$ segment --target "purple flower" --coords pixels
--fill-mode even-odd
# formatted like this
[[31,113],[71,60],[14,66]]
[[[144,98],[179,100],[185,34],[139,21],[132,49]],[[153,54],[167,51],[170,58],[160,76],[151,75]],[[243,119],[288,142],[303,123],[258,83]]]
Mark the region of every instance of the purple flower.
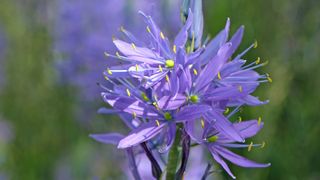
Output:
[[[252,146],[258,146],[260,145],[246,144],[238,144],[232,139],[231,139],[223,133],[212,127],[208,126],[209,127],[205,127],[201,144],[205,145],[211,153],[216,162],[220,164],[231,177],[235,179],[235,177],[232,173],[227,165],[224,160],[225,159],[237,165],[242,167],[253,168],[261,168],[268,167],[271,165],[270,163],[264,164],[254,162],[236,154],[226,148],[248,148],[249,152]],[[263,127],[263,123],[256,120],[250,120],[242,122],[233,124],[234,128],[238,130],[243,138],[249,138],[253,136]]]
[[[168,162],[165,162],[167,178],[182,178],[186,169],[189,156],[191,140],[208,148],[216,161],[234,178],[223,158],[243,167],[266,167],[270,164],[261,164],[255,163],[233,153],[225,148],[247,147],[251,148],[254,144],[246,145],[236,143],[244,143],[246,138],[254,136],[263,126],[260,119],[238,123],[233,123],[228,119],[237,112],[242,105],[252,106],[261,105],[266,103],[251,95],[260,83],[272,81],[268,75],[261,75],[253,70],[266,64],[260,62],[260,58],[245,66],[245,60],[241,59],[243,55],[258,44],[254,43],[248,48],[233,58],[233,54],[242,40],[244,29],[242,25],[230,39],[228,39],[230,22],[228,18],[224,29],[210,42],[201,44],[203,24],[202,5],[201,1],[190,1],[186,0],[183,5],[182,12],[182,20],[184,24],[171,42],[150,16],[140,12],[146,23],[145,37],[142,42],[130,32],[122,28],[122,32],[125,37],[121,39],[113,38],[113,42],[118,50],[115,54],[105,53],[109,57],[119,60],[118,65],[108,66],[104,72],[106,83],[100,84],[104,91],[101,95],[104,101],[114,109],[100,109],[100,113],[111,114],[119,114],[122,119],[132,131],[126,136],[119,136],[115,133],[102,135],[92,135],[93,138],[101,142],[117,144],[117,148],[129,150],[141,144],[152,165],[152,175],[157,178],[161,177],[162,170],[152,151],[154,147],[159,150],[156,154],[160,153],[160,157],[167,156]],[[181,151],[182,156],[179,169],[176,173],[177,158],[173,157],[178,155],[178,151]],[[208,175],[207,169],[203,177]],[[177,147],[181,145],[181,150]]]

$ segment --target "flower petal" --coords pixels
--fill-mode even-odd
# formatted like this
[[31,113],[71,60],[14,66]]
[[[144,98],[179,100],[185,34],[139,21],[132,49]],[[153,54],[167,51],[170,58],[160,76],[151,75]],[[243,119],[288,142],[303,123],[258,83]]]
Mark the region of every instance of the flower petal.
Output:
[[210,147],[209,150],[211,153],[211,154],[216,161],[216,162],[220,164],[227,173],[234,179],[236,179],[236,177],[235,177],[226,163],[218,154],[219,153],[215,152],[215,147],[217,146],[212,146],[214,147]]
[[235,164],[242,167],[253,168],[263,168],[268,167],[272,164],[269,163],[265,164],[255,162],[247,159],[241,156],[236,154],[225,148],[219,146],[215,146],[215,151],[221,155],[221,156],[234,164]]
[[257,134],[263,127],[263,122],[260,122],[260,125],[257,120],[249,120],[247,121],[243,121],[238,123],[234,123],[234,127],[238,130],[243,138],[249,138]]
[[117,145],[119,142],[124,136],[122,134],[116,133],[109,133],[105,134],[93,134],[89,135],[89,136],[97,141],[102,143],[109,144]]
[[211,107],[207,105],[189,105],[184,107],[178,112],[176,114],[174,118],[177,122],[181,122],[185,121],[194,120],[199,118],[205,114],[207,112],[211,110]]
[[118,145],[118,148],[126,148],[137,145],[150,139],[154,137],[161,132],[161,131],[166,124],[167,126],[167,123],[165,123],[159,122],[159,125],[154,121],[146,123],[145,123],[140,126],[132,131],[131,131],[129,135],[122,139],[121,140]]
[[174,41],[174,45],[175,45],[180,48],[183,48],[184,47],[186,42],[187,42],[188,36],[188,31],[190,28],[192,24],[193,18],[193,14],[189,8],[188,17],[188,18],[186,22],[176,37]]

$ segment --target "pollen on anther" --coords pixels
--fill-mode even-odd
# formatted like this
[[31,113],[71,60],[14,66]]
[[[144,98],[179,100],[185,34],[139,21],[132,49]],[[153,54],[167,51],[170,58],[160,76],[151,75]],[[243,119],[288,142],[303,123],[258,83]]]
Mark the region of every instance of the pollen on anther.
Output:
[[193,69],[193,71],[194,75],[198,75],[198,73],[196,69]]
[[167,82],[169,82],[169,76],[167,74],[165,77]]
[[239,115],[238,120],[239,123],[242,122],[242,117],[240,116]]
[[173,45],[173,52],[176,53],[176,45]]
[[264,140],[261,145],[261,148],[264,148],[266,144]]
[[131,43],[132,48],[135,50],[136,50],[136,45],[133,43]]
[[135,65],[136,71],[138,71],[138,65],[137,64]]
[[201,119],[201,127],[204,128],[205,124],[204,125],[204,121],[205,120]]
[[107,73],[110,75],[112,75],[112,71],[108,68],[107,69]]
[[257,40],[255,40],[253,48],[257,48],[258,47],[258,43]]
[[137,116],[136,112],[133,112],[133,118],[135,119]]
[[260,126],[262,119],[260,116],[258,119],[258,125]]
[[217,75],[219,80],[221,80],[221,78],[222,80],[221,75],[219,71]]
[[156,122],[157,126],[160,126],[160,123],[157,119]]
[[267,78],[268,82],[272,83],[273,80],[272,79],[269,75]]
[[255,64],[259,64],[260,62],[260,58],[259,56],[255,62]]
[[238,88],[239,92],[242,92],[243,90],[242,86],[240,85]]
[[163,72],[162,66],[160,64],[159,67],[160,72]]
[[126,89],[126,92],[129,97],[131,96],[131,93],[129,89]]
[[231,109],[227,108],[226,109],[224,112],[224,114],[228,114],[230,110]]
[[253,143],[252,140],[248,147],[248,152],[250,152],[251,151],[253,146]]
[[151,31],[148,25],[146,28],[148,33],[151,33]]
[[165,39],[165,37],[163,33],[161,31],[160,34],[161,39]]

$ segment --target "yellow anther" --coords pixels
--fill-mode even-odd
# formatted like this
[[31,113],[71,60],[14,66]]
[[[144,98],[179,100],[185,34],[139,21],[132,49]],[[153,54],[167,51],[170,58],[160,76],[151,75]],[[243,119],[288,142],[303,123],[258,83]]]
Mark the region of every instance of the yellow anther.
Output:
[[193,71],[194,75],[198,75],[198,73],[196,69],[193,69]]
[[205,125],[204,120],[205,119],[201,119],[201,126],[203,129]]
[[258,43],[257,40],[255,40],[253,48],[257,48],[258,47]]
[[173,52],[176,53],[176,45],[173,45]]
[[160,72],[163,72],[162,66],[160,64],[159,67]]
[[227,108],[226,109],[224,112],[224,114],[228,114],[230,110],[231,109]]
[[138,71],[138,65],[137,64],[135,65],[136,71]]
[[157,126],[160,126],[160,123],[157,119],[156,122]]
[[260,62],[260,58],[259,56],[255,62],[255,64],[259,64]]
[[260,126],[262,119],[260,116],[258,119],[258,126]]
[[110,55],[109,53],[105,52],[104,51],[104,55],[107,57],[111,56]]
[[167,82],[169,82],[169,76],[167,74],[165,77]]
[[242,122],[242,117],[240,115],[238,118],[239,123]]
[[165,37],[163,33],[161,31],[160,34],[161,39],[165,39]]
[[269,75],[267,78],[268,82],[272,83],[273,80],[272,79]]
[[141,95],[143,99],[143,100],[148,102],[149,100],[149,99],[145,93],[143,92],[142,91]]
[[132,48],[135,50],[136,50],[136,45],[133,43],[131,43]]
[[151,31],[148,25],[146,28],[148,33],[151,33]]
[[238,88],[239,92],[242,92],[243,90],[242,86],[240,85]]
[[106,76],[103,77],[107,80],[108,80],[110,79]]
[[266,144],[264,140],[261,145],[261,148],[264,148]]
[[221,80],[221,75],[219,71],[217,75],[219,80]]
[[154,105],[157,110],[159,110],[159,107],[156,102],[151,103]]
[[253,143],[252,140],[248,147],[248,152],[250,152],[253,146]]
[[110,75],[112,75],[112,71],[108,68],[107,69],[107,73]]
[[131,94],[131,93],[129,89],[126,89],[127,94],[130,98]]
[[137,116],[136,112],[133,112],[133,118],[135,119]]

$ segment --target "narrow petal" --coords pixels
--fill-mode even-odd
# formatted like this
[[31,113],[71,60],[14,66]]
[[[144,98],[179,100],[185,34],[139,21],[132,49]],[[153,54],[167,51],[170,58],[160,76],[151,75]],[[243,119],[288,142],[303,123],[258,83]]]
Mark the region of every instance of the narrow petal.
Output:
[[161,131],[166,124],[167,126],[167,123],[164,123],[160,122],[159,125],[154,121],[151,122],[142,124],[142,125],[132,131],[131,132],[129,135],[122,139],[121,140],[118,145],[118,148],[126,148],[137,145],[150,139],[154,137],[161,132]]
[[219,49],[227,40],[229,32],[230,24],[230,19],[228,18],[224,29],[217,34],[209,43],[206,48],[206,49],[202,55],[201,54],[200,61],[203,63],[201,64],[206,64],[210,59],[216,55]]
[[124,136],[124,135],[117,133],[109,133],[105,134],[92,134],[88,136],[94,139],[99,142],[107,144],[110,144],[117,145],[119,142]]
[[242,137],[241,137],[240,133],[227,118],[222,115],[222,114],[215,111],[210,111],[210,112],[206,114],[205,119],[208,122],[214,125],[215,128],[221,133],[231,139],[235,141],[242,142],[244,142],[244,138]]
[[196,80],[195,83],[196,83],[196,87],[195,89],[197,92],[202,89],[215,78],[218,73],[224,64],[228,59],[229,57],[226,56],[228,52],[232,45],[231,43],[228,43],[221,47],[216,56],[210,60],[210,61],[206,66],[199,76]]
[[232,44],[231,50],[229,52],[231,56],[236,50],[239,46],[242,40],[244,30],[244,26],[241,26],[236,32],[233,36],[230,41]]
[[247,159],[234,153],[227,149],[219,146],[215,146],[215,151],[218,152],[221,156],[234,164],[235,164],[242,167],[253,168],[263,168],[268,167],[272,164],[268,163],[267,164],[257,163],[255,162]]
[[174,99],[172,96],[164,96],[159,99],[157,103],[160,109],[167,110],[174,110],[179,108],[179,107],[186,102],[186,97],[183,95],[182,94],[178,94]]
[[243,121],[239,123],[234,123],[234,127],[238,130],[243,138],[249,138],[257,134],[263,127],[263,122],[260,122],[260,125],[257,120],[249,120],[247,121]]
[[193,120],[197,119],[204,115],[207,112],[211,110],[211,107],[207,105],[191,105],[184,107],[178,112],[176,114],[174,118],[177,122],[179,122]]
[[120,110],[124,112],[137,115],[139,117],[146,117],[151,118],[149,117],[158,118],[160,117],[155,108],[154,107],[139,101],[136,99],[131,97],[127,97],[116,95],[111,94],[107,93],[102,93],[102,96],[105,102],[109,103],[112,107],[118,110]]
[[209,148],[209,150],[211,153],[211,154],[216,161],[216,162],[220,164],[227,173],[234,179],[236,179],[236,177],[235,177],[226,163],[219,155],[214,149],[215,149],[215,145],[214,148],[212,147]]
[[193,18],[193,14],[189,8],[188,17],[188,18],[185,24],[180,31],[176,37],[174,41],[174,45],[178,46],[176,47],[182,48],[184,47],[186,42],[187,42],[188,36],[188,31],[190,28],[192,24]]

